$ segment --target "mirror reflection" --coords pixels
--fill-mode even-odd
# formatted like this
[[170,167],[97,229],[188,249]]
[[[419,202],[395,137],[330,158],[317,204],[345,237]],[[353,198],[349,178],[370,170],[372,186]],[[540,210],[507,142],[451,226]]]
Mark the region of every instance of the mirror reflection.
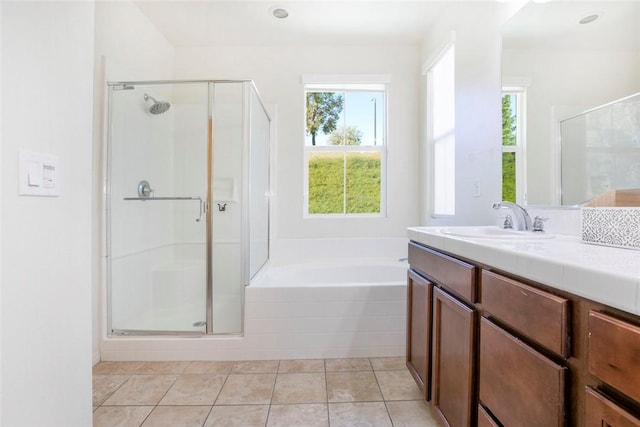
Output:
[[640,185],[640,93],[639,93],[560,121],[562,203],[567,204],[582,204],[610,190],[636,188]]
[[[561,121],[585,111],[640,92],[640,14],[640,2],[621,1],[601,2],[571,2],[527,3],[503,28],[502,72],[503,94],[503,161],[504,197],[527,205],[571,205],[585,201],[577,199],[583,196],[563,197],[564,188],[589,186],[588,177],[578,171],[586,170],[585,157],[560,150],[559,135]],[[588,155],[590,162],[604,164],[609,157],[608,147]]]

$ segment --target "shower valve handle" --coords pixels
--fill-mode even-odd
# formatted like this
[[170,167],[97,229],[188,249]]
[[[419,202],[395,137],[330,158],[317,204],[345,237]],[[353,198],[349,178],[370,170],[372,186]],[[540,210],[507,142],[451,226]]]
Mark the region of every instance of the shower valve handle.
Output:
[[144,180],[143,180],[138,183],[137,191],[139,197],[144,198],[149,198],[154,191],[151,187],[148,181]]

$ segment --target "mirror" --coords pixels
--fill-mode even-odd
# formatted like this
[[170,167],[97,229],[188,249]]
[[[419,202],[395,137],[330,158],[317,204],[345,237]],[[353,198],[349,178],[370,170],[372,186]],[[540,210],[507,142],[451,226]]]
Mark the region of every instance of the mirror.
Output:
[[[561,2],[554,1],[546,3],[528,3],[502,27],[502,86],[523,90],[524,102],[520,111],[524,121],[522,126],[525,144],[522,153],[526,161],[521,201],[529,205],[562,205],[561,164],[571,165],[571,159],[562,159],[559,144],[559,121],[640,91],[640,2],[628,1],[608,1],[604,2],[582,1]],[[579,174],[566,174],[573,177]]]

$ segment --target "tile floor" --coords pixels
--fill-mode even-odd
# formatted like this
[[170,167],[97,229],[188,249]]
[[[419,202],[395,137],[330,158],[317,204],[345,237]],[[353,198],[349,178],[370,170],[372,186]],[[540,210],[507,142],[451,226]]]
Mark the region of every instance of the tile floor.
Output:
[[404,357],[396,358],[378,358],[223,362],[196,361],[192,362],[100,362],[93,369],[93,427],[114,426],[187,426],[262,427],[291,426],[312,427],[319,426],[426,427],[439,426],[405,366]]

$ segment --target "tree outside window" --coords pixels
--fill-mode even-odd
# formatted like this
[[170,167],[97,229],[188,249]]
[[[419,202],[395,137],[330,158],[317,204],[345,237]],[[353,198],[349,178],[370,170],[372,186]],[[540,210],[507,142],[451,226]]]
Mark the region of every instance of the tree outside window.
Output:
[[305,146],[307,164],[306,171],[307,195],[306,200],[308,215],[323,215],[382,214],[383,181],[385,105],[385,85],[365,85],[349,84],[330,87],[323,85],[307,85],[305,96],[306,101]]
[[524,118],[525,92],[524,88],[503,88],[502,105],[502,199],[508,201],[522,204],[526,204],[526,166],[524,133],[525,127]]

